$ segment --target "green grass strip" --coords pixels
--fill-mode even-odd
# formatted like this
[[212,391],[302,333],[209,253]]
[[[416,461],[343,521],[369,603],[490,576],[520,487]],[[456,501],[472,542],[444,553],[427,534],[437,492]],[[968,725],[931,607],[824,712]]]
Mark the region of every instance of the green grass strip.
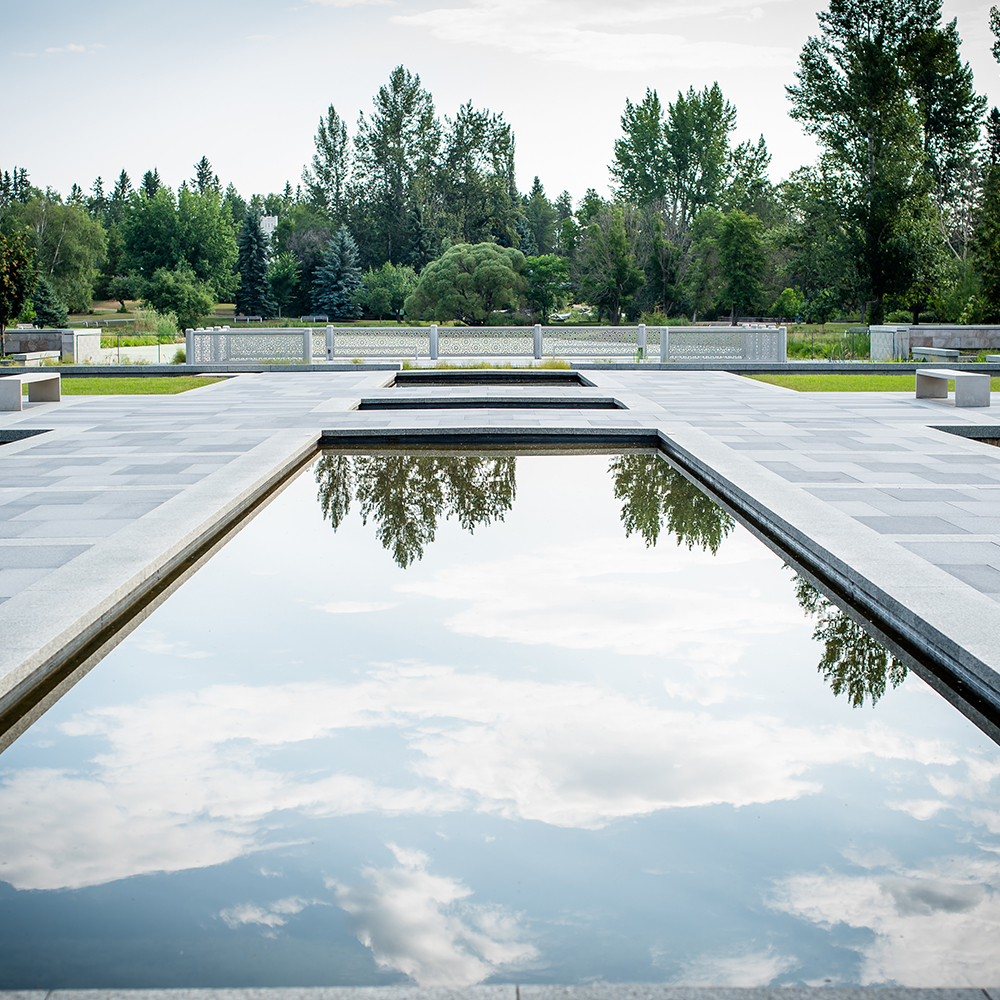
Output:
[[[804,392],[915,392],[915,377],[913,373],[896,375],[886,374],[764,374],[746,377]],[[991,377],[991,392],[1000,391],[1000,377]],[[948,384],[953,388],[954,382]]]
[[[87,377],[62,378],[61,383],[62,395],[125,395],[176,394],[215,383],[224,379],[190,376],[165,376],[161,377]],[[27,394],[28,386],[24,385],[23,393]]]

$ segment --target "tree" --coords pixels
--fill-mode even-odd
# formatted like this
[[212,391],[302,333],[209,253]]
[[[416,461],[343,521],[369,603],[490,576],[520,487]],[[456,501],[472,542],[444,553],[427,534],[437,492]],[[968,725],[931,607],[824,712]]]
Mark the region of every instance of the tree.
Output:
[[406,265],[396,265],[386,262],[380,270],[370,269],[362,276],[362,284],[356,295],[358,303],[368,313],[375,316],[380,320],[387,315],[401,322],[406,298],[413,292],[417,283],[417,275],[413,268]]
[[645,455],[627,455],[612,459],[609,470],[614,478],[614,492],[616,499],[622,500],[621,518],[627,537],[637,532],[644,540],[647,548],[655,546],[664,527],[676,540],[678,545],[686,544],[689,550],[697,546],[715,555],[723,541],[735,527],[734,519],[700,489],[660,457]]
[[637,262],[637,251],[638,236],[635,215],[631,209],[627,215],[623,206],[618,205],[613,208],[602,210],[588,228],[578,253],[577,267],[581,288],[591,304],[608,313],[612,325],[619,323],[622,312],[631,302],[633,296],[644,284],[644,275]]
[[271,298],[276,305],[278,316],[281,317],[297,300],[301,284],[301,277],[298,263],[292,253],[286,252],[278,255],[271,263],[267,275]]
[[141,192],[148,198],[153,198],[162,184],[157,167],[150,171],[148,170],[143,176],[141,186]]
[[373,228],[372,239],[384,259],[399,263],[405,243],[403,236],[411,203],[420,201],[419,191],[430,187],[432,171],[440,144],[441,131],[431,95],[421,87],[420,77],[399,66],[391,72],[388,85],[381,87],[373,102],[374,109],[368,117],[360,116],[355,141],[359,178],[372,216]]
[[237,314],[254,315],[270,318],[277,308],[270,295],[270,287],[268,281],[268,238],[261,228],[260,216],[253,212],[248,212],[244,218],[238,242],[237,269],[239,273],[239,285],[236,296],[235,308]]
[[151,199],[141,195],[132,199],[130,209],[121,224],[127,269],[147,279],[162,268],[171,271],[189,267],[200,283],[210,283],[215,300],[232,301],[228,296],[235,294],[236,276],[235,269],[238,253],[232,217],[222,210],[219,191],[214,186],[201,195],[183,184],[177,197],[167,185],[159,187]]
[[723,217],[718,239],[720,265],[726,282],[723,294],[731,309],[731,320],[735,321],[741,311],[747,314],[755,313],[760,303],[762,291],[761,280],[768,259],[762,239],[763,228],[760,220],[735,208]]
[[836,696],[845,693],[853,708],[862,708],[868,699],[873,707],[885,694],[888,682],[894,689],[904,681],[908,673],[906,665],[890,654],[884,646],[804,579],[796,576],[794,583],[797,600],[807,614],[818,619],[812,638],[824,644],[824,653],[817,668]]
[[2,229],[8,236],[28,230],[28,240],[37,252],[36,267],[49,278],[58,297],[74,312],[84,312],[90,307],[98,263],[105,256],[106,240],[103,226],[78,205],[64,204],[57,193],[50,189],[31,198],[27,203],[14,205],[4,214]]
[[547,323],[549,311],[556,305],[569,286],[569,262],[564,258],[555,254],[527,257],[524,275],[527,282],[527,299],[540,315],[543,323]]
[[335,532],[347,516],[355,497],[359,503],[363,525],[373,520],[377,537],[401,569],[422,558],[426,546],[434,541],[439,519],[455,517],[463,529],[473,533],[476,527],[503,520],[516,497],[516,458],[385,456],[358,456],[326,455],[317,464],[315,473],[323,515]]
[[65,328],[68,321],[68,313],[65,305],[59,298],[47,276],[43,275],[39,276],[31,301],[35,312],[34,325],[40,328]]
[[438,259],[425,267],[412,294],[407,298],[404,307],[407,315],[416,318],[434,318],[439,322],[455,318],[470,325],[484,325],[494,311],[515,307],[527,285],[522,273],[525,267],[525,257],[519,250],[490,243],[481,243],[476,245],[460,244],[451,247]]
[[958,57],[958,36],[954,24],[941,28],[940,0],[830,0],[829,10],[818,15],[822,34],[809,38],[800,55],[797,84],[787,88],[793,116],[821,143],[826,172],[837,175],[838,212],[845,222],[842,238],[846,253],[857,260],[870,322],[881,321],[886,295],[905,293],[910,275],[898,252],[898,225],[905,202],[923,196],[951,165],[969,156],[984,105],[971,91],[971,74]]
[[358,317],[360,311],[354,300],[354,293],[361,287],[361,272],[357,262],[358,258],[357,247],[346,226],[342,225],[329,242],[322,264],[317,270],[313,281],[312,302],[315,311],[329,316],[331,320],[350,320]]
[[316,150],[311,161],[311,169],[303,168],[302,180],[313,204],[335,223],[344,223],[347,219],[347,184],[351,169],[351,148],[346,126],[331,103],[328,109],[326,118],[320,117],[317,131],[314,141]]
[[203,317],[210,313],[217,302],[211,284],[199,280],[190,266],[183,264],[172,270],[163,267],[157,270],[146,284],[144,295],[147,303],[161,313],[172,312],[176,315],[179,327],[183,329],[196,327]]
[[504,246],[513,243],[514,227],[520,208],[514,177],[514,137],[510,127],[499,114],[493,114],[487,109],[475,109],[470,101],[460,107],[454,119],[447,119],[434,185],[434,204],[425,204],[421,213],[429,221],[436,216],[438,231],[455,242],[474,244],[492,239]]
[[786,287],[781,293],[772,306],[772,311],[775,316],[786,321],[792,321],[801,314],[806,300],[798,289]]
[[199,195],[205,195],[213,190],[217,192],[220,186],[219,177],[214,172],[211,163],[205,155],[195,164],[195,176],[190,183]]
[[609,168],[613,179],[617,182],[619,196],[639,204],[667,197],[667,165],[665,161],[663,111],[657,92],[648,88],[642,104],[634,105],[628,98],[621,123],[624,136],[614,143],[615,160]]
[[546,196],[539,178],[535,176],[530,194],[523,200],[523,212],[526,223],[532,234],[537,254],[546,255],[553,251],[555,243],[555,226],[558,219],[558,213]]
[[5,329],[18,317],[34,290],[37,279],[35,264],[36,251],[23,232],[8,238],[0,232],[0,353],[6,354]]

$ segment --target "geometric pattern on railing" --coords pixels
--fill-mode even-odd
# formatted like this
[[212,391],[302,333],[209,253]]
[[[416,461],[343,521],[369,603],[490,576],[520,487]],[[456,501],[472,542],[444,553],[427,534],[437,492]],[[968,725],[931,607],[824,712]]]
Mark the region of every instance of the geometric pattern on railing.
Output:
[[639,348],[637,327],[566,328],[549,326],[542,329],[544,354],[558,356],[634,356]]
[[438,357],[487,356],[503,356],[508,355],[533,357],[534,351],[534,327],[439,327],[438,336]]
[[263,332],[226,331],[222,332],[198,331],[193,332],[194,357],[188,359],[188,363],[213,363],[274,361],[279,362],[304,362],[302,330],[287,331],[276,329]]
[[[670,361],[760,361],[781,362],[786,360],[786,332],[784,328],[707,328],[689,327],[685,328],[670,328],[668,332],[666,359]],[[651,347],[648,352],[651,357],[653,352]]]
[[[331,357],[421,357],[430,357],[430,332],[428,327],[399,327],[335,327],[333,335],[334,347]],[[322,357],[326,355],[326,340],[317,356]]]

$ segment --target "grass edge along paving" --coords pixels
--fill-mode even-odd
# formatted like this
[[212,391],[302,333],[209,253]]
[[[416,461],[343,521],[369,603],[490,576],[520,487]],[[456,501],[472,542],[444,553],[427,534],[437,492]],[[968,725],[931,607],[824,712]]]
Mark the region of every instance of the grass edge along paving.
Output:
[[[65,378],[61,380],[61,395],[129,395],[176,394],[226,380],[221,378],[194,376],[165,376],[163,377],[93,377]],[[23,395],[28,392],[28,385],[23,385]]]
[[[915,374],[909,373],[896,375],[892,374],[840,374],[807,373],[803,374],[761,374],[744,376],[751,379],[768,383],[803,392],[915,392]],[[993,376],[991,380],[991,392],[1000,391],[1000,377]],[[953,388],[953,381],[948,384]]]

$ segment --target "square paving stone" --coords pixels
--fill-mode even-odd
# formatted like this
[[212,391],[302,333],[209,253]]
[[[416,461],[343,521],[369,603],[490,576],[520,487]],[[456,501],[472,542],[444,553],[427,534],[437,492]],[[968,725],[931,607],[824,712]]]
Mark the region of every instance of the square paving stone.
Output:
[[964,529],[940,517],[916,516],[879,516],[877,517],[859,517],[857,520],[883,534],[918,535],[949,534],[958,535],[970,533]]
[[946,564],[936,564],[942,569],[983,593],[995,594],[1000,593],[1000,570],[988,565]]
[[57,568],[89,549],[89,545],[0,544],[0,566],[3,570],[46,568]]

